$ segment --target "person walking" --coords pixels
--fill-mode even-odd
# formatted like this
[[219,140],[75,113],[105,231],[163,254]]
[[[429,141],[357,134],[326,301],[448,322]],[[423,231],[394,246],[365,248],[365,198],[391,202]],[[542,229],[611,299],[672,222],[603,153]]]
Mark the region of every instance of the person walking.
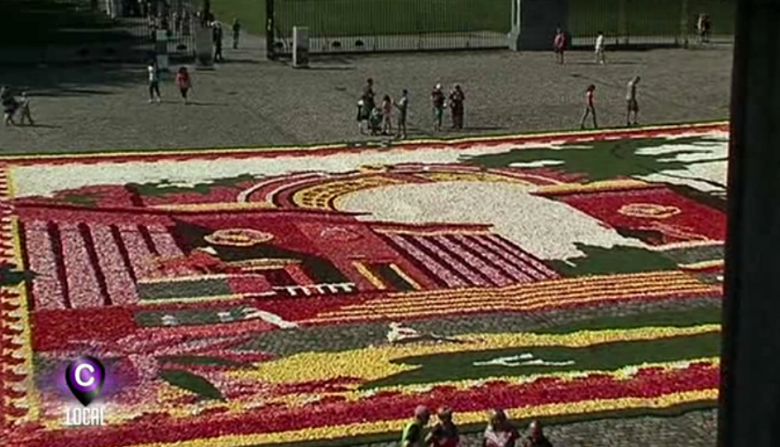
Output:
[[423,431],[430,419],[430,412],[428,408],[422,405],[415,408],[414,418],[405,427],[402,433],[401,442],[401,447],[425,447],[425,438],[423,435]]
[[637,85],[641,79],[638,75],[630,80],[627,86],[627,92],[626,96],[627,106],[626,125],[629,127],[638,125],[638,118],[639,108],[637,98]]
[[409,102],[408,95],[408,91],[405,89],[403,89],[401,99],[395,103],[395,105],[399,112],[398,119],[398,132],[397,137],[405,139],[407,136],[407,114]]
[[592,116],[593,126],[595,128],[597,128],[597,121],[595,105],[594,100],[594,94],[596,86],[592,84],[587,87],[586,92],[586,105],[585,110],[582,117],[580,125],[580,129],[585,129],[585,123],[588,116]]
[[708,14],[704,13],[700,13],[698,17],[697,24],[697,30],[700,44],[707,43],[709,42],[709,40],[711,25],[710,19]]
[[161,103],[161,97],[159,83],[159,70],[156,62],[152,60],[148,65],[147,68],[149,84],[148,91],[149,89],[149,102],[150,104],[154,102]]
[[241,25],[238,19],[239,18],[234,18],[234,20],[232,26],[232,45],[233,49],[238,49],[239,37],[240,37]]
[[441,84],[436,84],[431,94],[431,100],[433,109],[434,119],[434,130],[439,131],[441,130],[444,113],[445,101],[445,96],[441,89],[442,88]]
[[452,117],[452,129],[463,129],[464,115],[464,106],[465,96],[459,84],[455,84],[453,89],[448,96]]
[[4,116],[4,122],[6,126],[15,125],[13,118],[15,113],[18,108],[18,104],[12,93],[10,88],[6,86],[2,86],[0,89],[0,105],[2,105],[3,112]]
[[382,135],[390,135],[392,131],[392,124],[393,102],[389,95],[384,95],[381,107],[382,117]]
[[224,62],[222,49],[223,41],[223,31],[220,23],[214,22],[212,31],[212,35],[214,46],[214,62]]
[[596,39],[595,48],[595,52],[596,64],[606,64],[605,51],[605,38],[603,32],[599,31]]
[[447,406],[439,409],[437,414],[439,421],[434,425],[426,439],[426,444],[433,447],[458,447],[460,441],[458,428],[453,421],[453,410]]
[[34,126],[34,122],[31,113],[30,99],[26,92],[22,92],[21,97],[18,103],[20,111],[20,125],[25,125],[25,121]]
[[492,410],[489,420],[488,425],[483,435],[482,447],[515,447],[517,441],[520,437],[519,433],[513,425],[509,421],[504,411],[500,409]]
[[191,76],[186,67],[182,65],[179,69],[176,76],[176,84],[179,89],[182,98],[185,105],[189,104],[188,103],[188,93],[192,87],[192,81]]
[[566,35],[562,29],[558,28],[555,36],[553,44],[556,57],[558,64],[564,64],[564,53],[566,49]]

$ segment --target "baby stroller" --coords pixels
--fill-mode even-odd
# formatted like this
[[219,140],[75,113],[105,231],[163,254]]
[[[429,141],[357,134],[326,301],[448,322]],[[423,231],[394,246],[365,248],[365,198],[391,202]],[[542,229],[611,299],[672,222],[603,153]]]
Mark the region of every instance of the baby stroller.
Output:
[[376,106],[370,113],[368,120],[369,128],[373,137],[382,133],[382,128],[383,116],[381,110]]

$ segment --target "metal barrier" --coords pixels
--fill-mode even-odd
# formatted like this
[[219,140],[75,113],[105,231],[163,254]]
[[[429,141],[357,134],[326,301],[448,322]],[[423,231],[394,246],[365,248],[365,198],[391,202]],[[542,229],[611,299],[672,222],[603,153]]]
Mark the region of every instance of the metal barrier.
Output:
[[308,26],[310,35],[310,53],[341,52],[364,52],[488,48],[506,48],[506,36],[510,29],[511,1],[505,0],[270,0],[274,2],[274,30],[275,50],[277,54],[289,55],[291,51],[292,27],[297,26]]
[[[296,26],[309,27],[311,53],[337,53],[495,48],[508,48],[512,22],[512,0],[266,0],[270,28],[267,35],[275,43],[268,46],[271,57],[290,57],[292,52],[292,29]],[[695,37],[698,13],[708,13],[712,20],[714,34],[729,35],[733,32],[733,16],[736,0],[569,0],[567,24],[562,25],[568,29],[574,45],[593,45],[598,31],[604,31],[609,45],[686,45]]]

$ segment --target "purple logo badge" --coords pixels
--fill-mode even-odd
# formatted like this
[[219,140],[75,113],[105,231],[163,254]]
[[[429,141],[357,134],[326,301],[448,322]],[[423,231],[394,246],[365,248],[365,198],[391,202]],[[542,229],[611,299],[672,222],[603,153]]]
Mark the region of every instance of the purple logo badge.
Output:
[[95,358],[88,356],[83,356],[75,360],[69,364],[66,370],[66,381],[68,386],[73,394],[84,406],[88,406],[100,393],[104,384],[105,374],[105,370],[102,364]]

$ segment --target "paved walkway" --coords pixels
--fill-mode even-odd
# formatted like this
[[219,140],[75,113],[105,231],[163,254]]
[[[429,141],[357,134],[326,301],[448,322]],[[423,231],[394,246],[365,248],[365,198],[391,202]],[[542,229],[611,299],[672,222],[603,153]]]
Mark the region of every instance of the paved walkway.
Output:
[[399,54],[316,59],[309,70],[295,70],[288,65],[264,60],[263,40],[244,36],[241,50],[226,49],[227,62],[210,71],[194,72],[194,105],[183,106],[170,78],[163,83],[164,104],[151,106],[147,101],[145,68],[140,66],[79,66],[63,68],[2,69],[0,83],[29,88],[33,97],[33,112],[40,126],[29,128],[0,128],[0,149],[4,152],[58,152],[195,147],[256,146],[353,141],[366,139],[357,132],[355,103],[366,77],[374,77],[379,93],[399,94],[402,88],[409,88],[412,102],[410,116],[414,137],[431,136],[428,94],[433,83],[442,82],[447,88],[455,82],[463,84],[467,97],[465,134],[508,133],[578,128],[586,85],[595,83],[600,126],[618,126],[624,124],[625,84],[635,74],[644,77],[639,90],[642,124],[726,119],[728,115],[731,59],[731,47],[719,44],[705,49],[608,53],[608,66],[595,65],[589,52],[570,52],[566,66],[556,65],[552,54],[501,51]]

